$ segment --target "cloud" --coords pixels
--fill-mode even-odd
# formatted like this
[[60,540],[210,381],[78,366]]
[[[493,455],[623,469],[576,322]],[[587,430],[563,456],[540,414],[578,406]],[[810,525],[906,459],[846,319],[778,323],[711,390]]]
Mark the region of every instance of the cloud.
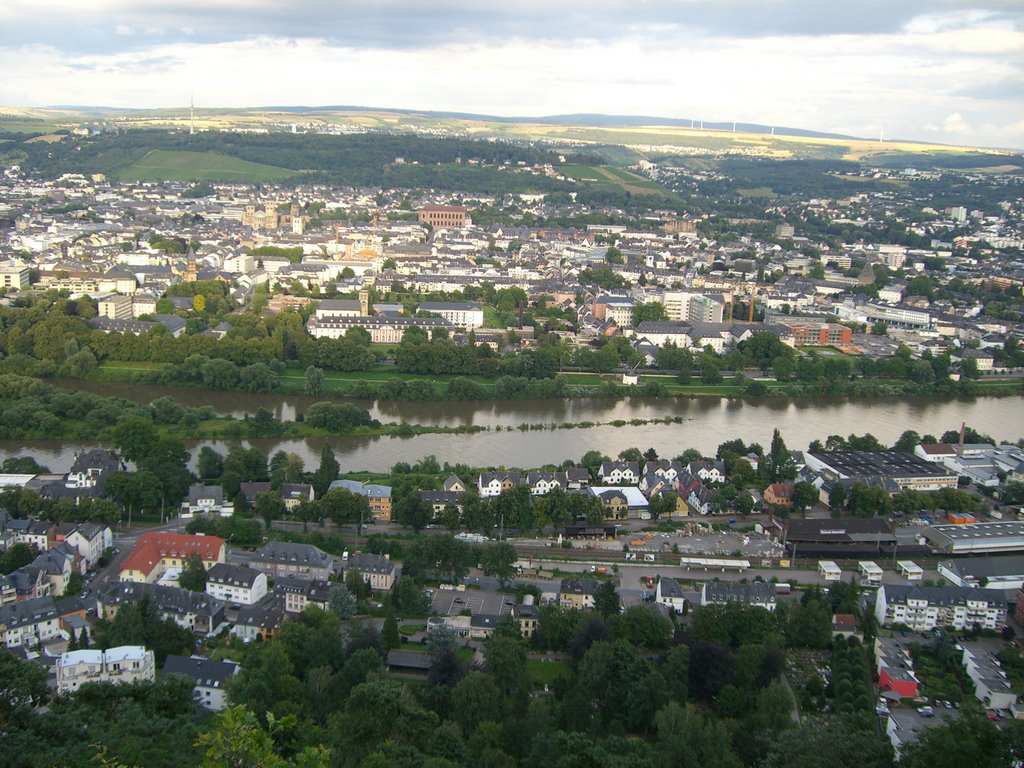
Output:
[[959,113],[952,113],[945,118],[942,125],[944,131],[948,133],[957,134],[966,134],[970,133],[970,128]]
[[[1024,14],[1014,2],[963,2],[795,0],[675,0],[574,2],[527,0],[504,6],[465,0],[350,2],[299,0],[286,6],[274,0],[94,0],[88,4],[66,0],[6,0],[0,4],[0,25],[20,10],[25,22],[8,28],[0,54],[0,103],[23,105],[70,104],[165,107],[187,103],[187,95],[195,90],[197,105],[344,104],[527,116],[574,112],[627,113],[795,126],[858,135],[933,139],[1004,146],[1023,146],[1024,101],[1011,94],[1021,81]],[[48,19],[66,14],[77,35],[59,33]]]

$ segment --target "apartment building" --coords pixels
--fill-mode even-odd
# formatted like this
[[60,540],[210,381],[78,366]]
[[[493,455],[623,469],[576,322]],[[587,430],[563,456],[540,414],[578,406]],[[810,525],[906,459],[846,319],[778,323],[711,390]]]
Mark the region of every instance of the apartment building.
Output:
[[89,649],[65,652],[58,658],[56,666],[57,680],[57,689],[60,694],[72,693],[85,683],[97,682],[114,683],[129,683],[143,681],[153,681],[155,677],[155,664],[153,652],[141,646],[119,646],[102,651]]
[[978,625],[983,629],[999,630],[1006,625],[1007,603],[1001,591],[948,586],[932,587],[905,585],[884,585],[878,590],[874,615],[881,626],[904,625],[915,631],[927,631],[940,627],[951,627],[960,630]]

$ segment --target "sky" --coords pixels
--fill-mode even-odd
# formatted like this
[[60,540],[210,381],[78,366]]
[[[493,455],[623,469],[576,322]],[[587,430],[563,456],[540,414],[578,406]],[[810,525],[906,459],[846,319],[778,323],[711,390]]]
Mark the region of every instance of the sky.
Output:
[[0,105],[30,107],[69,105],[145,108],[187,106],[191,95],[197,107],[231,107],[344,105],[463,112],[507,116],[601,113],[760,123],[862,136],[1024,149],[1024,2],[1017,0],[450,0],[0,0]]

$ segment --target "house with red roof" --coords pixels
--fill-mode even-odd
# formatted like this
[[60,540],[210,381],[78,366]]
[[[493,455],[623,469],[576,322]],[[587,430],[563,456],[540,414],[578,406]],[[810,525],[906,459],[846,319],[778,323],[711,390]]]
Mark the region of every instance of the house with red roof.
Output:
[[188,558],[193,554],[198,554],[207,570],[217,563],[224,563],[226,556],[226,545],[223,539],[213,536],[157,532],[142,534],[134,548],[121,565],[119,580],[123,582],[137,582],[154,583],[159,580],[168,569],[184,567]]

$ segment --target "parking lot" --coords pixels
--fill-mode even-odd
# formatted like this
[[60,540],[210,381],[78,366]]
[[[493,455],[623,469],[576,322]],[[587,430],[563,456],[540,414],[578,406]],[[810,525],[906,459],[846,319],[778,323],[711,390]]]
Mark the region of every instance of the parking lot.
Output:
[[515,601],[513,596],[499,593],[474,590],[459,591],[453,590],[435,590],[431,598],[433,613],[444,616],[453,616],[458,615],[467,610],[473,615],[481,614],[486,615],[503,615],[511,611]]
[[897,724],[900,741],[905,744],[917,740],[922,733],[929,729],[947,724],[959,715],[960,709],[946,709],[943,705],[932,703],[933,717],[923,717],[917,710],[917,706],[910,702],[890,707],[890,715]]

